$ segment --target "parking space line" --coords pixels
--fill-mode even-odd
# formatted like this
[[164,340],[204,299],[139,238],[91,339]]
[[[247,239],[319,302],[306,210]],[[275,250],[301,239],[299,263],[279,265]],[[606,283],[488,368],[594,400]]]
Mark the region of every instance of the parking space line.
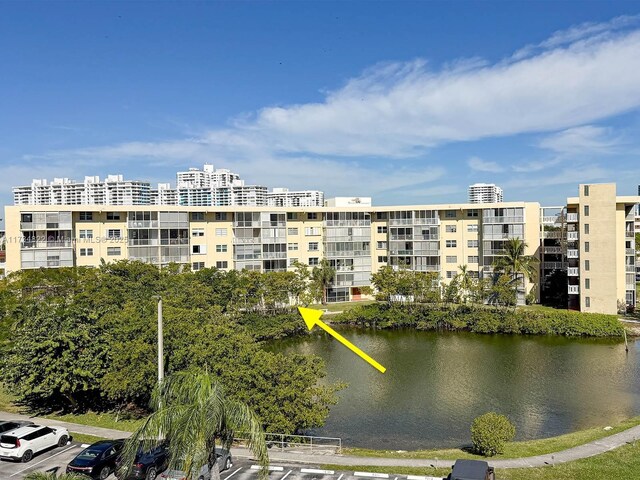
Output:
[[289,476],[292,472],[294,470],[290,470],[279,480],[285,480],[287,476]]
[[354,472],[354,476],[358,477],[377,478],[383,478],[388,479],[390,475],[381,473],[363,472]]
[[344,473],[340,474],[337,480],[341,480],[344,475]]
[[[268,469],[270,471],[283,471],[284,469],[284,467],[280,466],[269,466]],[[253,470],[258,470],[262,468],[260,465],[252,465],[250,468]]]
[[242,470],[242,467],[239,468],[224,479],[224,480],[228,480],[230,478],[234,475],[241,470]]
[[301,472],[304,473],[320,474],[327,475],[332,475],[336,472],[332,470],[311,469],[305,468],[301,468]]
[[40,461],[30,465],[29,466],[10,475],[10,477],[12,477],[32,468],[52,458],[68,451],[76,447],[77,446],[73,445],[68,448],[48,457],[45,458]]

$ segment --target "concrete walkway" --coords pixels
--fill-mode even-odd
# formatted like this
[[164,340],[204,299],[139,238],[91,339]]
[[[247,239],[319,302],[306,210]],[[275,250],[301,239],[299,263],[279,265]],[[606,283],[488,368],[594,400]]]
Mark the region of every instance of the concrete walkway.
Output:
[[[550,454],[515,459],[489,460],[490,464],[497,468],[517,468],[540,467],[564,463],[601,454],[626,444],[635,442],[640,439],[640,425],[619,433],[582,445]],[[431,467],[439,467],[448,468],[453,464],[453,460],[433,459],[387,458],[350,456],[335,454],[310,454],[303,451],[278,451],[274,449],[269,452],[270,462],[294,462],[319,465],[326,464],[352,466]],[[3,412],[0,412],[0,420],[18,419],[29,420],[41,424],[65,427],[71,432],[79,433],[107,438],[124,438],[130,436],[130,432],[83,425]],[[231,453],[238,457],[252,457],[251,452],[244,448],[234,448]]]

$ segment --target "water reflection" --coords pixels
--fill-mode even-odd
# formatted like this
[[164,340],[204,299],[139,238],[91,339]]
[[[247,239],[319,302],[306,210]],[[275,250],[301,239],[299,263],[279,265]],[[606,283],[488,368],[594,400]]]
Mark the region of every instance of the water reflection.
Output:
[[489,411],[505,413],[517,424],[517,439],[543,438],[593,426],[616,422],[640,413],[640,383],[639,378],[640,342],[632,343],[629,354],[625,353],[623,344],[617,341],[547,337],[532,337],[401,331],[343,330],[342,334],[387,367],[387,373],[381,374],[338,343],[323,334],[283,341],[269,347],[278,351],[312,353],[322,356],[327,363],[328,381],[344,380],[350,386],[340,394],[340,402],[332,410],[325,426],[314,434],[342,437],[345,444],[374,448],[414,449],[466,444],[469,440],[469,426],[476,416]]

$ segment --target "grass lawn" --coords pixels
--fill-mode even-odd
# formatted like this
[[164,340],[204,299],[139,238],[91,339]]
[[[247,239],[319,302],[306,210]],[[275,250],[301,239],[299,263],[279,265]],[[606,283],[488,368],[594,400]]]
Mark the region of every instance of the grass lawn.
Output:
[[71,432],[70,433],[73,439],[73,441],[83,444],[92,444],[96,442],[101,440],[105,440],[105,439],[101,437],[83,434],[79,433]]
[[[614,434],[640,424],[640,417],[635,417],[614,426],[612,430],[605,431],[603,426],[549,438],[522,442],[512,442],[506,445],[504,454],[493,457],[497,459],[525,457],[557,452]],[[399,453],[395,451],[385,450],[374,450],[354,448],[343,448],[343,454],[348,455],[375,457],[405,458],[442,459],[456,459],[460,458],[477,459],[485,459],[480,456],[471,454],[459,449],[424,450],[403,452]]]
[[[632,445],[626,445],[609,452],[596,456],[564,464],[539,468],[505,469],[498,469],[495,476],[501,480],[576,480],[635,479],[640,477],[640,444],[636,443]],[[392,467],[351,466],[347,468],[359,471],[373,471],[383,473],[434,476],[446,476],[451,469],[436,469],[429,467],[418,468]],[[344,470],[348,467],[340,465],[326,465],[322,468],[338,470]]]

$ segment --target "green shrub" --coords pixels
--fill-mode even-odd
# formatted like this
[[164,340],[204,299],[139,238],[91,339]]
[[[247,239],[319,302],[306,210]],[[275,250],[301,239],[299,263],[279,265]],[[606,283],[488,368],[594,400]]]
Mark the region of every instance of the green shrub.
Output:
[[515,427],[506,416],[498,414],[494,412],[490,412],[476,418],[473,422],[471,428],[471,437],[474,451],[479,454],[486,456],[493,456],[497,454],[503,453],[505,444],[513,439],[515,435]]

